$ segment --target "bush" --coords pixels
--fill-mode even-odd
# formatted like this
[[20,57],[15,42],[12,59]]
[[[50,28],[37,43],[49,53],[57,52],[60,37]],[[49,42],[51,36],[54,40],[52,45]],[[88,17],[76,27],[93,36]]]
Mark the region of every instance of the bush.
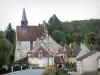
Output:
[[76,71],[76,63],[68,63],[68,68],[73,70]]
[[56,66],[54,65],[49,66],[45,71],[44,71],[42,75],[55,75]]
[[56,75],[68,75],[67,71],[66,71],[62,69],[58,69],[56,72]]

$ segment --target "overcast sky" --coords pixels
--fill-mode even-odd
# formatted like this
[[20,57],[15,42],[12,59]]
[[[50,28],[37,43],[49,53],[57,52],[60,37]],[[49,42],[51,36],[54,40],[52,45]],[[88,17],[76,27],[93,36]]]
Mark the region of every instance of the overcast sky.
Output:
[[43,20],[49,21],[47,20],[54,14],[56,14],[58,18],[62,21],[63,21],[80,20],[94,18],[99,18],[100,20],[100,0],[0,0],[0,30],[5,30],[9,22],[12,24],[13,28],[16,28],[17,25],[20,25],[20,20],[21,22],[23,8],[27,9],[26,10],[26,13],[29,25],[38,25],[38,24],[43,22]]

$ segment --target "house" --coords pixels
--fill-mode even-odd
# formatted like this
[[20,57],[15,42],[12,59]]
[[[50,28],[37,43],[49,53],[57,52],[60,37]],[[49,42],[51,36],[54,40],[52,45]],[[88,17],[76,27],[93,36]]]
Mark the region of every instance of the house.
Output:
[[[54,57],[57,51],[58,52],[58,48],[62,47],[55,42],[50,36],[49,37],[48,41],[49,41],[49,47],[48,44],[45,38],[47,37],[43,38],[42,40],[41,38],[40,39],[38,38],[35,45],[34,45],[33,50],[29,52],[28,52],[28,63],[29,63],[30,67],[33,67],[35,64],[38,64],[38,67],[46,67],[51,65],[54,64]],[[40,56],[40,53],[42,54],[42,56]],[[42,61],[40,62],[40,61]],[[42,53],[41,52],[42,52]],[[42,57],[42,58],[41,58]],[[49,60],[49,61],[48,61]],[[33,66],[32,65],[33,65]]]
[[51,52],[45,49],[41,46],[33,52],[29,53],[31,52],[26,53],[28,54],[28,59],[29,67],[31,68],[32,67],[36,67],[34,68],[38,67],[40,68],[43,67],[41,68],[48,67],[48,65],[50,65],[54,64],[54,58],[52,54],[53,53],[49,53]]
[[61,47],[58,51],[60,51],[55,55],[58,56],[62,56],[64,60],[65,64],[64,65],[65,67],[69,66],[66,64],[71,63],[75,63],[76,62],[76,58],[79,53],[81,50],[80,46],[78,45],[73,48],[70,48],[72,47],[68,45],[64,45],[62,49]]
[[99,65],[97,60],[100,55],[100,52],[96,51],[91,51],[93,52],[90,52],[78,58],[77,59],[76,65],[77,67],[77,71],[81,73],[80,74],[86,73],[95,72],[97,71],[98,65]]
[[55,56],[54,59],[54,64],[59,68],[64,68],[65,66],[65,62],[63,57],[61,56]]
[[69,47],[67,44],[66,49],[68,57],[69,63],[76,63],[76,59],[90,52],[90,51],[87,46],[83,43],[79,44],[81,45],[77,45],[73,47],[74,46],[69,45]]
[[[66,49],[66,45],[64,45],[64,47],[58,50],[58,52],[55,57],[54,60],[56,60],[56,56],[58,60],[58,57],[64,60],[64,63],[61,65],[64,67],[66,67],[68,62],[68,58],[67,54],[68,56]],[[59,63],[54,63],[57,64]]]
[[55,55],[58,56],[62,56],[64,60],[65,64],[64,66],[67,67],[68,65],[68,63],[76,63],[76,59],[90,52],[90,51],[85,44],[81,43],[81,45],[78,45],[74,46],[74,49],[72,46],[68,45],[64,45],[64,47],[58,50],[59,52]]
[[76,62],[76,58],[79,53],[80,53],[81,49],[80,45],[77,45],[73,47],[68,45],[67,47],[66,45],[66,50],[68,57],[68,62],[71,63],[75,63]]

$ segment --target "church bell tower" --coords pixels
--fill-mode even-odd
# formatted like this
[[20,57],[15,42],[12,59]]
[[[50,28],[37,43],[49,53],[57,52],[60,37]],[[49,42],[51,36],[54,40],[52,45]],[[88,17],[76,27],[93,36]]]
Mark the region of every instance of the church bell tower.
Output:
[[26,29],[28,27],[28,23],[26,15],[25,8],[23,8],[23,11],[21,23],[21,27],[22,29]]

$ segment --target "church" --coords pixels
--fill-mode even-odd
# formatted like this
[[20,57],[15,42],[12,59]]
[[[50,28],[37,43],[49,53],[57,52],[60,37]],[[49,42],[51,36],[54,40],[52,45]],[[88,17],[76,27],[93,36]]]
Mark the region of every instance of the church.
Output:
[[34,25],[36,26],[32,25],[28,25],[28,21],[26,15],[25,9],[23,9],[22,19],[21,22],[21,26],[16,26],[16,46],[15,55],[14,62],[17,62],[25,58],[27,58],[28,63],[30,67],[46,67],[50,65],[54,64],[54,57],[58,52],[59,49],[63,47],[61,46],[54,41],[51,36],[48,35],[48,30],[46,28],[46,23],[44,20],[43,24],[39,24],[38,26]]

